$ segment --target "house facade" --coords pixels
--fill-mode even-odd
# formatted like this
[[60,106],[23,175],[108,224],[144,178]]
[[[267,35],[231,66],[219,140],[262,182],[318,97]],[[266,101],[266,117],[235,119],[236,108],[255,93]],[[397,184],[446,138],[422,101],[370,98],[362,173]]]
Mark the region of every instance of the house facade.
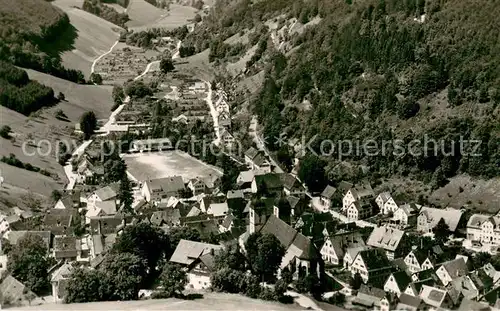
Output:
[[473,214],[467,223],[466,232],[466,236],[467,240],[471,243],[477,241],[484,245],[493,245],[500,246],[500,217],[496,216],[491,216],[480,214]]

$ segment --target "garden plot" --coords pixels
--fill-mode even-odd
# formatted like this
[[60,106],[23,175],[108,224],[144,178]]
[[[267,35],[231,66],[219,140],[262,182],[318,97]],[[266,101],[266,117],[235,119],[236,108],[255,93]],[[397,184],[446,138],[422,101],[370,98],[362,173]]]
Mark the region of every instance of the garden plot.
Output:
[[222,171],[215,167],[208,165],[184,152],[177,150],[172,151],[168,151],[149,153],[124,154],[123,158],[128,167],[128,171],[136,180],[140,181],[150,179],[162,178],[172,176],[182,176],[185,181],[198,177],[207,177],[211,175],[215,175],[222,176]]
[[[149,50],[145,51],[141,48],[130,46],[124,43],[118,43],[115,47],[112,52],[103,57],[95,66],[95,72],[101,75],[105,84],[120,84],[134,78],[143,73],[149,63],[158,59],[157,58],[158,52]],[[155,66],[152,65],[150,69],[151,71],[159,69],[159,65]]]

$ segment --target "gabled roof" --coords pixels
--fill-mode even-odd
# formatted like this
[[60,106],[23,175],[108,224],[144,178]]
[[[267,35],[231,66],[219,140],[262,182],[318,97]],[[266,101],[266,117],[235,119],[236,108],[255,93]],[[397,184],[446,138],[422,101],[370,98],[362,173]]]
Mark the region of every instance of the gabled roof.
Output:
[[387,202],[390,198],[392,198],[391,194],[388,192],[383,192],[381,193],[376,197],[379,198],[383,201],[383,203]]
[[423,285],[419,295],[425,303],[434,307],[440,307],[445,300],[447,294],[446,290],[440,289],[433,287],[425,285]]
[[112,215],[116,214],[117,210],[116,206],[116,202],[113,200],[109,200],[107,201],[99,202],[98,200],[95,204],[96,208],[101,210],[107,215]]
[[17,303],[23,301],[28,301],[27,297],[36,298],[34,297],[38,297],[32,292],[25,285],[9,274],[2,278],[0,285],[0,292],[2,295],[2,297],[9,297],[13,301]]
[[335,193],[337,189],[329,185],[327,185],[321,194],[321,196],[326,198],[331,199]]
[[222,226],[227,229],[229,229],[229,228],[233,222],[233,220],[236,218],[232,215],[229,215],[225,217],[221,225]]
[[256,157],[259,152],[258,150],[253,147],[251,147],[245,152],[245,157],[246,155],[249,159],[253,160]]
[[223,202],[223,203],[211,203],[207,211],[207,214],[210,214],[214,216],[215,217],[220,217],[228,214],[229,210],[229,208],[227,202]]
[[420,215],[425,215],[429,223],[430,221],[430,228],[434,228],[442,218],[448,226],[450,231],[453,232],[455,231],[458,225],[463,214],[464,213],[460,210],[450,208],[444,209],[440,209],[427,207],[423,207],[420,211]]
[[179,264],[188,265],[192,264],[195,260],[206,254],[211,252],[211,250],[217,250],[222,249],[222,246],[218,245],[192,241],[182,239],[177,246],[173,254],[170,259],[170,262],[179,263]]
[[274,215],[270,215],[264,226],[258,231],[264,234],[273,234],[287,250],[287,252],[291,249],[293,254],[298,258],[306,260],[311,260],[317,258],[317,251],[310,239],[299,233],[292,227]]
[[404,291],[408,285],[412,281],[410,276],[404,271],[393,272],[392,274],[400,290]]
[[64,279],[68,279],[72,273],[73,267],[70,263],[65,263],[60,267],[53,273],[51,278],[51,282],[56,282]]
[[233,199],[244,198],[244,194],[242,190],[229,190],[227,193],[227,198],[228,200]]
[[157,211],[152,214],[150,220],[151,223],[157,226],[161,226],[162,224],[173,225],[180,223],[180,211],[177,209],[166,209],[168,210]]
[[396,306],[396,310],[403,310],[405,305],[416,309],[419,309],[421,304],[422,304],[422,300],[420,297],[416,297],[403,293],[399,296],[399,303],[397,307]]
[[353,187],[353,184],[345,181],[341,181],[338,186],[337,189],[342,191],[344,194]]
[[110,200],[116,198],[117,194],[115,190],[109,186],[106,186],[95,191],[95,193],[99,198],[102,201]]
[[442,263],[441,265],[447,272],[451,277],[452,279],[455,278],[465,275],[468,273],[468,268],[466,263],[464,259],[460,257],[453,260]]
[[260,186],[264,186],[265,188],[269,190],[282,188],[283,186],[283,181],[282,174],[278,173],[267,173],[269,174],[260,175],[256,175],[254,178],[258,188],[258,190]]
[[289,190],[296,190],[294,189],[302,190],[303,188],[302,184],[292,175],[287,173],[285,173],[281,175],[281,176],[284,188],[285,188]]
[[150,191],[173,192],[179,191],[185,189],[184,181],[183,180],[181,176],[172,176],[168,177],[156,179],[153,179],[146,181],[146,185],[147,184]]
[[389,227],[385,226],[375,227],[367,241],[367,245],[375,247],[382,248],[389,251],[395,251],[400,244],[404,235],[404,231]]
[[203,212],[195,206],[192,206],[191,210],[187,213],[186,217],[192,217],[200,215]]
[[479,229],[484,222],[494,218],[498,218],[498,217],[480,214],[473,214],[469,219],[467,225],[467,227],[471,228],[475,228]]
[[391,268],[393,263],[388,259],[386,254],[383,249],[375,248],[370,249],[366,249],[361,251],[356,255],[361,257],[366,266],[367,270],[374,270],[384,268]]
[[67,236],[58,236],[54,238],[54,254],[56,259],[60,259],[72,257],[77,257],[77,240],[75,237]]
[[356,200],[361,200],[365,198],[372,198],[376,195],[375,194],[372,188],[369,184],[363,184],[361,185],[357,185],[349,190],[351,191],[351,192]]

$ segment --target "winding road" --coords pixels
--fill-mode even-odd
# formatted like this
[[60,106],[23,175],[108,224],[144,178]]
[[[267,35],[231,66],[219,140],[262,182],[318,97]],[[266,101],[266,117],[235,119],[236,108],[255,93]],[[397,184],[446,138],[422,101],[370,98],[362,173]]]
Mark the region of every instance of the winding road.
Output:
[[210,109],[210,113],[212,117],[213,121],[214,130],[215,132],[216,138],[213,143],[217,146],[219,146],[221,139],[220,134],[220,130],[218,122],[218,113],[215,108],[213,103],[212,96],[213,91],[212,90],[211,84],[210,82],[204,81],[204,82],[208,87],[208,92],[207,96],[206,101]]
[[[92,140],[86,140],[79,146],[75,150],[72,154],[72,158],[68,161],[64,167],[64,171],[66,175],[69,182],[66,187],[66,190],[72,190],[76,183],[77,178],[77,174],[73,171],[71,161],[74,158],[79,158],[83,154],[85,150],[92,142]],[[115,123],[116,117],[122,110],[126,104],[130,102],[130,98],[131,97],[127,96],[122,104],[113,111],[110,115],[107,122],[101,127],[101,131],[105,131],[106,132],[98,136],[106,136],[110,133],[109,128],[111,125]],[[158,63],[160,61],[153,61],[147,65],[145,71],[140,75],[133,79],[136,80],[148,73],[151,67],[154,63]],[[116,42],[109,51],[103,54],[96,59],[92,67],[92,72],[96,62],[104,56],[110,53],[116,44]]]

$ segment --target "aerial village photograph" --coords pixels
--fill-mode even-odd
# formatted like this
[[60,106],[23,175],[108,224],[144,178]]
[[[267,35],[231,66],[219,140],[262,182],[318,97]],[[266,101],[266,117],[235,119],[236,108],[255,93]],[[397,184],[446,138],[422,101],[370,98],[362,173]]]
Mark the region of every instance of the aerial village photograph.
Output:
[[448,311],[500,311],[500,0],[0,0],[0,308],[15,310],[183,310]]

